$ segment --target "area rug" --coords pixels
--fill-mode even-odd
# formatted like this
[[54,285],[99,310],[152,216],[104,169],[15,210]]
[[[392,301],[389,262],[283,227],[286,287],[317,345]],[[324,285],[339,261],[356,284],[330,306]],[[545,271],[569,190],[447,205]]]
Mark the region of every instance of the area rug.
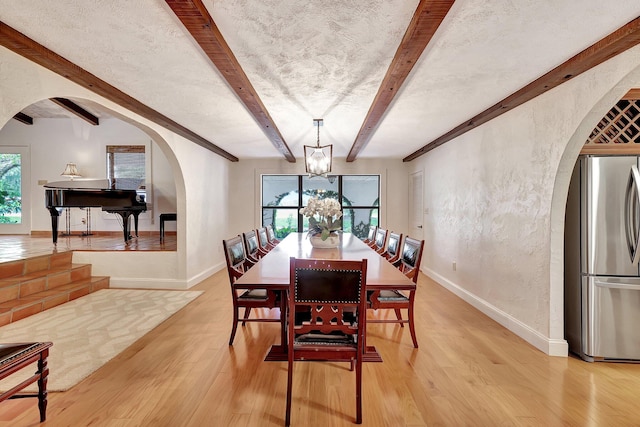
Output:
[[[104,289],[5,326],[0,327],[0,342],[7,343],[51,341],[53,345],[48,359],[50,371],[47,387],[48,391],[64,391],[76,384],[200,295],[201,291],[183,291]],[[36,370],[27,367],[0,382],[0,390],[5,391],[32,375]],[[37,384],[34,385],[25,391],[37,391]]]

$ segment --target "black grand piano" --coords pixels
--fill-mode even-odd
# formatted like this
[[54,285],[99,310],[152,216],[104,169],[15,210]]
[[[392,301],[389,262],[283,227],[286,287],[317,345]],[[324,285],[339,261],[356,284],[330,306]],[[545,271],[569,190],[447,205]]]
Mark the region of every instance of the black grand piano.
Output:
[[134,220],[136,238],[138,234],[138,215],[147,210],[144,191],[140,190],[141,181],[137,179],[126,179],[119,178],[112,180],[83,180],[52,182],[45,185],[45,199],[46,207],[51,215],[53,244],[57,244],[59,217],[63,208],[77,207],[82,208],[99,207],[104,211],[120,215],[122,219],[125,244],[132,240],[129,223],[132,215]]

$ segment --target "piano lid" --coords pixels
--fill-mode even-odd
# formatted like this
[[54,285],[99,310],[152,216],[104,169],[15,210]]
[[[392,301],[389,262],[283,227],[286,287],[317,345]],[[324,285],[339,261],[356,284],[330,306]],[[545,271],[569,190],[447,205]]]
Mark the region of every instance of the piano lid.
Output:
[[45,188],[58,189],[71,189],[94,190],[136,190],[140,189],[144,182],[142,180],[134,178],[117,178],[113,180],[105,179],[91,179],[50,182],[44,185]]

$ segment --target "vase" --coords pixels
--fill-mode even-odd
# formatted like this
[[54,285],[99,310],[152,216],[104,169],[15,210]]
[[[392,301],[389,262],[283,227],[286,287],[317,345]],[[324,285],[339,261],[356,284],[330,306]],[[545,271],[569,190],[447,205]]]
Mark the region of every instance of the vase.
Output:
[[322,240],[320,233],[315,235],[310,236],[310,240],[311,244],[314,248],[337,248],[340,244],[340,236],[336,233],[331,233],[326,240]]

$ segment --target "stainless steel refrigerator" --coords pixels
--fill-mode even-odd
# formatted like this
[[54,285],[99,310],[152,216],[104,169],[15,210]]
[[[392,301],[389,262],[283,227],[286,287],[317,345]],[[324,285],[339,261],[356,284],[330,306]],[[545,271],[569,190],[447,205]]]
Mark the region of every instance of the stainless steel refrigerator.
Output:
[[640,273],[638,262],[640,255],[640,185],[639,158],[635,156],[580,156],[572,176],[567,203],[565,226],[565,335],[570,351],[589,361],[640,361]]

